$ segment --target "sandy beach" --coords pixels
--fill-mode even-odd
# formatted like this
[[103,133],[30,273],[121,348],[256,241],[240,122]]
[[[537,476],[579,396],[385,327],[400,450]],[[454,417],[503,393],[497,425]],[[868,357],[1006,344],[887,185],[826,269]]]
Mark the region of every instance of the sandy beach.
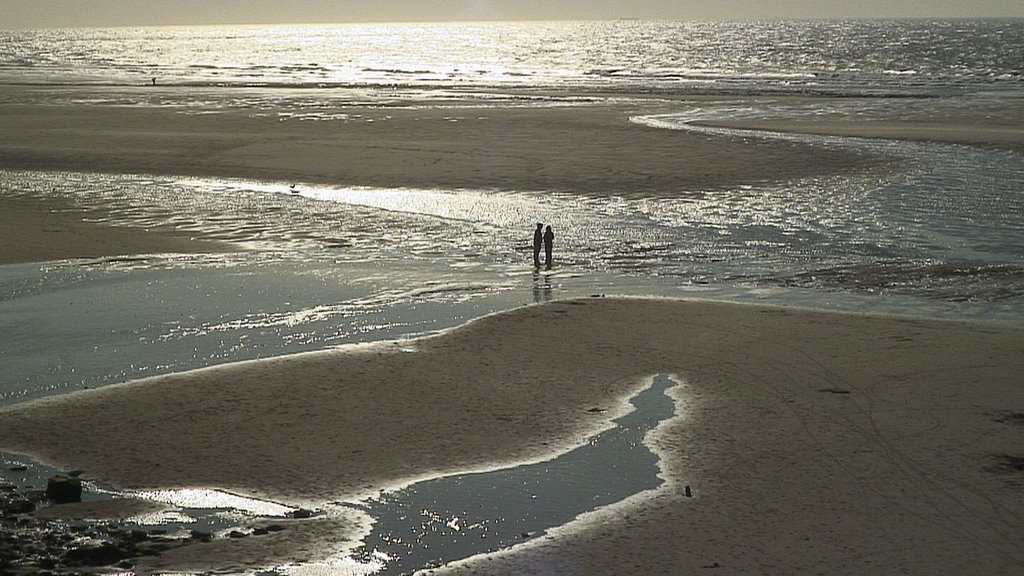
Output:
[[6,137],[0,145],[0,166],[11,168],[195,176],[214,176],[388,187],[503,189],[601,194],[679,196],[706,189],[756,183],[775,178],[795,178],[825,172],[857,171],[883,160],[796,144],[784,146],[748,138],[722,138],[653,128],[629,122],[629,116],[664,112],[665,104],[579,104],[497,107],[454,104],[435,107],[403,104],[366,106],[341,104],[319,108],[308,117],[295,117],[295,109],[227,109],[212,113],[184,109],[81,104],[53,105],[40,104],[0,106]]
[[[481,319],[443,335],[402,345],[385,344],[207,369],[69,395],[7,409],[0,414],[3,446],[125,487],[210,486],[307,505],[353,497],[429,475],[491,467],[503,463],[544,458],[606,426],[644,375],[671,371],[686,382],[674,391],[680,416],[655,432],[650,441],[662,457],[666,487],[588,516],[536,544],[448,570],[452,573],[521,573],[543,568],[558,573],[617,574],[721,568],[721,573],[984,574],[1010,573],[1024,561],[1024,550],[1017,536],[1024,511],[1020,498],[1023,397],[1018,375],[1024,366],[1020,326],[872,317],[711,303],[596,298],[529,307]],[[595,406],[611,409],[600,416],[588,411]]]
[[[502,189],[607,195],[686,196],[705,190],[817,175],[857,172],[888,160],[868,154],[738,136],[725,137],[654,128],[631,122],[629,118],[699,107],[760,105],[799,106],[808,100],[802,97],[749,98],[699,97],[681,99],[532,106],[482,106],[442,103],[366,105],[340,103],[322,106],[304,117],[291,108],[226,108],[210,114],[202,109],[65,103],[72,95],[43,93],[40,103],[0,105],[6,138],[0,144],[0,164],[3,168],[239,178],[387,187]],[[910,118],[878,111],[861,113],[855,118],[800,118],[720,120],[711,124],[736,128],[965,143],[1021,150],[1024,146],[1024,105],[1008,97],[952,110],[941,105]]]
[[[718,574],[1012,574],[1024,564],[1022,484],[1024,448],[1024,328],[1016,324],[907,319],[692,301],[595,298],[527,307],[477,320],[439,336],[216,367],[63,395],[0,410],[0,449],[23,453],[122,487],[215,487],[301,506],[351,499],[433,475],[546,458],[607,427],[645,377],[673,373],[685,382],[673,392],[680,413],[648,439],[661,457],[666,486],[586,516],[535,543],[442,569],[443,574],[635,574],[712,572]],[[229,177],[351,185],[540,190],[606,195],[689,196],[708,188],[862,170],[891,160],[798,144],[660,130],[629,122],[629,116],[662,112],[664,102],[643,106],[573,106],[542,108],[473,108],[343,107],[337,120],[303,120],[243,109],[213,115],[144,107],[22,104],[0,105],[0,168]],[[107,226],[100,214],[41,198],[0,194],[0,264],[135,253],[217,251],[231,246],[170,231]],[[299,522],[266,547],[253,540],[201,544],[138,564],[140,570],[238,569],[315,556],[361,536],[355,517]],[[1013,102],[998,114],[942,115],[905,124],[891,117],[871,122],[739,122],[736,127],[942,140],[1019,150],[1024,139],[1021,109]]]

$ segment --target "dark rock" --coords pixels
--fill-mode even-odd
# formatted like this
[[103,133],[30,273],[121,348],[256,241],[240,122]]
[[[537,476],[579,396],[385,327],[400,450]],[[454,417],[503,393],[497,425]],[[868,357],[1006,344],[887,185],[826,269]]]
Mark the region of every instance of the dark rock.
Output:
[[1024,472],[1024,456],[1019,456],[1008,454],[998,454],[994,456],[997,462],[996,465],[988,467],[988,471],[995,472],[1011,473],[1014,472]]
[[104,543],[97,546],[85,546],[71,549],[65,555],[65,559],[71,562],[91,566],[104,566],[113,564],[122,560],[128,556],[126,551],[110,543]]
[[145,543],[140,543],[141,546],[145,546],[152,549],[156,549],[162,552],[169,550],[179,545],[184,540],[168,537],[167,538],[153,539]]
[[192,530],[190,533],[192,539],[202,542],[210,542],[212,539],[212,535],[209,533],[197,530]]
[[241,538],[245,538],[247,536],[246,534],[236,530],[232,530],[228,535],[229,538],[237,539]]
[[269,529],[265,527],[256,527],[258,528],[254,528],[252,534],[255,536],[259,536],[266,535],[270,533]]
[[312,517],[313,512],[309,510],[300,508],[290,513],[289,517],[297,519],[304,519]]
[[2,510],[5,516],[24,514],[30,513],[34,511],[36,506],[34,502],[26,499],[16,499],[4,504]]
[[56,476],[48,479],[46,491],[46,496],[53,501],[57,503],[81,502],[82,484],[79,478],[75,478],[63,476]]
[[9,470],[15,472],[23,472],[28,470],[28,467],[23,465],[15,465],[17,466],[10,467]]
[[285,526],[278,524],[270,524],[265,527],[268,531],[273,532],[277,532],[285,530]]
[[1024,412],[1014,412],[1008,411],[996,414],[995,420],[998,422],[1008,424],[1024,425]]

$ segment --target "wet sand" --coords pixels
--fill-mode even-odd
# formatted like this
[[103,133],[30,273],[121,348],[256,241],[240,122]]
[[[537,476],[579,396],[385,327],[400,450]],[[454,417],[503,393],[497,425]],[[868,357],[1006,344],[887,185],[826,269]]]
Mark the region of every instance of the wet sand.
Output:
[[143,254],[170,253],[202,253],[231,251],[238,249],[229,243],[203,238],[168,228],[127,227],[107,225],[102,220],[108,215],[104,209],[85,209],[53,197],[9,196],[0,193],[0,228],[5,238],[0,249],[0,265],[49,261],[76,258],[91,258]]
[[585,104],[536,107],[484,107],[452,103],[438,108],[401,105],[319,107],[311,113],[325,120],[291,116],[307,111],[284,106],[268,109],[226,109],[217,113],[199,114],[176,108],[70,104],[60,105],[26,104],[0,106],[5,138],[0,144],[0,167],[8,168],[189,176],[210,176],[386,187],[560,191],[583,194],[676,196],[695,194],[703,190],[863,169],[884,161],[877,157],[796,144],[781,144],[742,137],[726,138],[652,128],[628,121],[630,116],[682,109],[688,104],[642,103],[631,104]]
[[662,457],[667,486],[622,505],[597,512],[535,544],[446,571],[452,573],[525,573],[544,567],[555,572],[598,574],[652,573],[667,567],[683,573],[717,565],[726,573],[1010,573],[1024,561],[1019,532],[1024,505],[1019,497],[1022,470],[1012,465],[1024,452],[1024,393],[1018,380],[1024,365],[1024,328],[1014,325],[887,318],[712,303],[594,298],[525,308],[481,319],[448,333],[420,341],[377,345],[213,368],[52,398],[0,411],[2,446],[127,487],[212,486],[307,505],[359,496],[425,476],[546,457],[607,426],[645,375],[670,371],[686,381],[677,392],[681,416],[656,431],[651,442]]
[[[0,122],[6,135],[0,142],[0,168],[178,176],[220,177],[361,186],[569,192],[579,194],[698,198],[703,191],[872,169],[893,161],[869,154],[742,136],[727,137],[653,128],[629,121],[629,117],[678,111],[697,106],[764,104],[764,98],[698,97],[535,107],[486,107],[450,103],[442,107],[415,107],[401,102],[375,106],[334,104],[315,109],[313,120],[292,104],[266,108],[227,107],[214,114],[200,108],[130,106],[79,103],[75,92],[1,86]],[[101,213],[87,219],[69,206],[53,206],[53,199],[35,199],[0,190],[0,223],[7,239],[0,248],[0,263],[158,252],[200,252],[226,249],[175,231],[103,226]],[[859,136],[937,140],[1024,150],[1024,105],[1016,99],[997,99],[978,106],[934,107],[910,117],[874,116],[719,121],[714,124],[731,127]],[[772,97],[768,103],[803,105],[808,99]]]
[[[25,452],[125,487],[218,487],[304,505],[354,497],[433,474],[545,457],[608,425],[644,375],[671,371],[687,381],[678,393],[682,415],[654,435],[669,484],[662,490],[594,514],[536,544],[450,569],[444,573],[687,573],[716,568],[715,573],[1013,573],[1023,562],[1020,457],[1024,456],[1021,327],[998,324],[909,320],[694,302],[595,299],[533,307],[486,318],[439,337],[220,367],[57,397],[0,410],[0,448]],[[360,185],[562,190],[584,194],[692,195],[706,188],[864,169],[887,160],[742,137],[724,138],[649,128],[627,122],[629,115],[665,111],[664,106],[490,109],[347,108],[347,121],[288,120],[237,110],[214,116],[130,107],[9,105],[0,106],[0,168],[219,176]],[[220,249],[173,232],[109,227],[68,207],[3,194],[1,263],[85,256]],[[226,542],[159,560],[159,568],[253,564],[315,554],[293,539],[271,550],[252,544]],[[919,137],[999,145],[1019,145],[1023,132],[995,127],[982,139],[969,117],[917,122]],[[888,136],[907,136],[894,119],[882,119],[871,130],[852,123],[788,124],[809,131],[868,133],[889,126]]]
[[[855,116],[838,114],[823,116],[778,117],[767,119],[739,119],[697,123],[723,127],[792,133],[917,141],[944,142],[1010,150],[1024,155],[1024,98],[1006,96],[997,98],[936,100],[929,106],[889,113],[867,110],[860,111]],[[798,98],[768,99],[770,103],[778,105],[798,106],[814,101]],[[869,104],[873,101],[868,98],[863,101]]]
[[[38,104],[0,104],[0,119],[5,136],[0,142],[0,168],[195,177],[233,177],[246,179],[397,188],[496,189],[608,195],[693,196],[707,189],[802,177],[824,172],[854,172],[876,165],[884,159],[790,144],[782,145],[745,138],[721,138],[647,127],[629,121],[630,115],[662,110],[661,105],[638,106],[478,107],[341,106],[316,110],[325,120],[289,117],[303,111],[287,105],[269,109],[227,108],[212,115],[175,107],[146,107],[67,103],[62,91],[37,91],[0,86],[0,93],[15,101],[23,90]],[[203,252],[227,249],[172,230],[114,227],[87,220],[103,220],[100,212],[87,216],[47,198],[15,197],[16,190],[0,191],[0,226],[9,240],[0,247],[0,264],[156,252]]]

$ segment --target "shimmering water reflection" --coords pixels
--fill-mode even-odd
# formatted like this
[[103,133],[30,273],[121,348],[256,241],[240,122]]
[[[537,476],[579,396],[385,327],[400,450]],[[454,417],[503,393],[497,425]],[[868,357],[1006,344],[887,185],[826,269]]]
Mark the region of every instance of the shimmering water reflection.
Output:
[[[548,530],[567,524],[590,511],[617,503],[663,484],[658,457],[643,443],[647,433],[675,414],[675,403],[665,392],[679,383],[665,374],[654,377],[648,386],[630,400],[634,410],[615,420],[615,427],[589,438],[586,443],[551,459],[514,467],[441,477],[422,481],[370,500],[359,506],[375,520],[371,533],[354,556],[367,574],[407,574],[507,548],[544,536]],[[338,561],[323,565],[324,574],[339,574],[328,569]],[[287,566],[281,572],[294,574]]]
[[389,261],[336,263],[332,260],[307,260],[289,255],[245,253],[214,256],[169,256],[128,260],[104,260],[0,267],[0,359],[5,363],[4,378],[0,383],[0,405],[51,394],[227,362],[273,356],[369,340],[392,339],[449,328],[475,317],[523,302],[503,297],[510,285],[485,273],[470,273],[458,268],[446,272],[434,264]]
[[[510,547],[541,537],[552,529],[565,525],[585,514],[663,485],[659,457],[643,442],[650,431],[676,414],[675,402],[666,392],[680,383],[665,374],[655,376],[629,401],[633,409],[613,421],[614,426],[589,438],[584,444],[542,461],[486,471],[454,474],[421,481],[365,501],[324,503],[318,510],[299,515],[299,509],[214,489],[114,490],[86,481],[83,499],[90,501],[124,498],[160,503],[166,508],[117,521],[118,525],[134,529],[156,529],[183,536],[194,530],[224,535],[257,519],[343,515],[355,509],[372,520],[372,527],[355,552],[319,551],[327,559],[276,566],[257,572],[262,575],[300,575],[403,574]],[[54,468],[0,453],[0,481],[13,474],[17,487],[27,489],[45,485],[45,478],[59,474]],[[595,409],[598,414],[614,408]]]
[[[130,500],[144,501],[159,505],[150,510],[109,522],[132,529],[155,530],[168,533],[173,537],[184,537],[194,530],[211,533],[229,530],[255,518],[283,518],[294,514],[297,509],[271,501],[248,497],[216,489],[204,488],[191,488],[148,490],[121,490],[84,478],[82,484],[81,502],[91,503]],[[22,456],[0,452],[0,483],[23,493],[45,489],[49,478],[65,475],[65,472]]]

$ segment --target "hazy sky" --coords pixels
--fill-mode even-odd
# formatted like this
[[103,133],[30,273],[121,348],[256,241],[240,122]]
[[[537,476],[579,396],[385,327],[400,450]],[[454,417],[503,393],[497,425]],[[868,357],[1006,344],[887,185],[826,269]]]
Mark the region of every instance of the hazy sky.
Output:
[[858,18],[1007,16],[1024,18],[1024,0],[503,0],[188,0],[0,0],[0,28],[142,25],[320,22],[545,19],[600,19],[623,18],[689,20],[708,19],[809,18],[854,17]]

